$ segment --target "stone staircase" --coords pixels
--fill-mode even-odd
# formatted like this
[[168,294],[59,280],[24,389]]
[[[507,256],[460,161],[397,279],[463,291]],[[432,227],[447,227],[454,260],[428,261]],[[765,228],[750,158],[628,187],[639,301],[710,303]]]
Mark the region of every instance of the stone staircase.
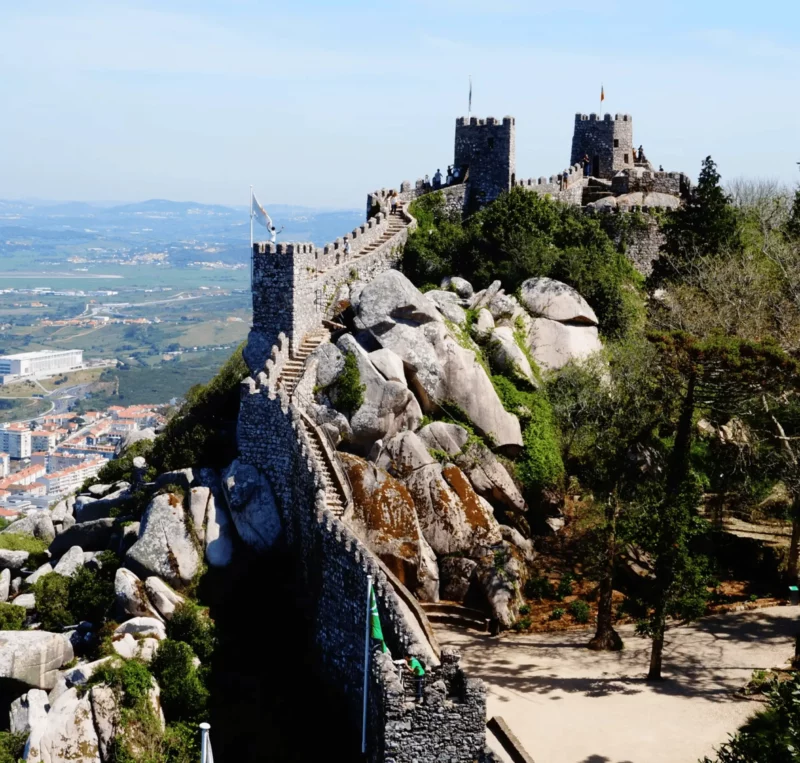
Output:
[[327,330],[322,328],[305,335],[298,350],[284,363],[278,382],[278,388],[284,390],[302,412],[300,423],[310,445],[311,454],[324,480],[326,488],[326,506],[337,518],[343,515],[348,502],[348,497],[333,472],[334,447],[323,440],[324,436],[304,412],[306,402],[294,398],[296,387],[302,375],[307,358],[323,343],[329,340],[330,334]]
[[428,619],[431,623],[449,627],[456,626],[475,629],[484,632],[488,632],[490,619],[485,612],[464,606],[458,603],[441,601],[435,603],[421,602],[421,606]]
[[[387,228],[380,237],[368,245],[360,249],[351,257],[346,262],[353,262],[371,253],[394,237],[399,232],[408,226],[409,222],[402,214],[402,204],[398,204],[397,212],[393,215],[387,215],[388,223]],[[327,272],[324,270],[320,270],[320,274]]]
[[284,390],[291,399],[297,384],[302,374],[306,359],[324,342],[328,340],[330,335],[326,329],[319,329],[308,334],[304,337],[296,353],[292,353],[290,358],[284,363],[278,382],[278,387]]
[[582,205],[584,206],[607,196],[612,195],[611,182],[603,179],[594,178],[590,178],[584,187],[582,197]]

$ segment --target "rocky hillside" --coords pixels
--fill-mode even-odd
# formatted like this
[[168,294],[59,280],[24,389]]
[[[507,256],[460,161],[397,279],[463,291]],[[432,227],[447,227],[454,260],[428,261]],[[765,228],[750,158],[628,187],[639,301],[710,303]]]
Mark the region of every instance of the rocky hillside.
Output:
[[539,393],[542,374],[601,350],[595,313],[573,288],[545,277],[524,282],[517,297],[505,293],[499,280],[477,294],[464,278],[447,278],[439,289],[422,293],[399,271],[388,271],[367,284],[353,282],[338,298],[348,306],[340,318],[346,325],[307,359],[297,390],[313,389],[313,400],[296,396],[339,451],[354,497],[344,519],[421,602],[466,601],[485,609],[502,627],[510,627],[518,616],[521,594],[534,554],[529,528],[553,533],[561,524],[553,499],[562,469],[545,396]]

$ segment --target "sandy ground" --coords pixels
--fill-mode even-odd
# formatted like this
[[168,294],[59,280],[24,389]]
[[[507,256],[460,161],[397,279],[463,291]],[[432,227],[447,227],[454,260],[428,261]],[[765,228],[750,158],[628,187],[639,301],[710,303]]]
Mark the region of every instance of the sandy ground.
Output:
[[760,701],[736,698],[733,693],[748,681],[754,670],[784,666],[793,653],[793,633],[800,629],[800,608],[786,606],[710,617],[691,625],[669,629],[664,656],[664,681],[653,685],[644,681],[649,659],[649,641],[635,636],[631,626],[619,628],[626,645],[622,653],[593,653],[584,647],[592,632],[583,630],[544,634],[512,635],[496,638],[466,630],[436,628],[440,644],[458,646],[462,651],[462,662],[470,675],[484,679],[489,685],[488,716],[502,715],[536,763],[693,763],[712,752],[750,715],[762,707]]

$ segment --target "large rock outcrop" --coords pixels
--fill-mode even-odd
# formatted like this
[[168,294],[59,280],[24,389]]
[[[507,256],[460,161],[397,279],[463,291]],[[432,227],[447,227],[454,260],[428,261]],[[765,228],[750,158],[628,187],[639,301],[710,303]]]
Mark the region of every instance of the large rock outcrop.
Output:
[[520,289],[522,303],[534,317],[527,329],[527,342],[533,358],[544,369],[557,370],[572,360],[583,360],[602,349],[597,327],[597,316],[582,296],[573,288],[561,282],[547,278],[533,278],[524,282]]
[[390,349],[402,359],[407,376],[425,411],[431,412],[440,407],[457,407],[464,411],[479,430],[494,439],[500,447],[519,449],[522,444],[520,425],[517,418],[505,411],[486,372],[477,359],[474,351],[462,345],[450,332],[441,313],[434,303],[415,288],[407,278],[397,271],[392,270],[384,273],[365,286],[361,294],[355,321],[357,326],[365,330],[381,347]]
[[337,347],[344,353],[351,354],[356,360],[358,366],[360,381],[363,386],[363,404],[350,416],[351,444],[363,452],[367,452],[375,441],[404,430],[417,428],[422,418],[421,409],[413,393],[409,390],[405,381],[389,380],[374,366],[368,354],[350,334],[341,337]]
[[492,545],[500,541],[499,527],[491,511],[491,507],[487,506],[474,491],[462,471],[452,464],[443,467],[437,463],[432,463],[415,470],[406,478],[405,483],[414,501],[422,533],[437,555],[460,553],[470,555],[478,548]]
[[100,763],[98,735],[95,729],[91,702],[89,694],[79,695],[77,688],[70,688],[59,696],[54,702],[44,722],[36,725],[32,731],[25,748],[25,762],[30,763]]
[[222,482],[223,490],[234,525],[242,541],[256,552],[265,551],[272,547],[280,537],[282,530],[280,515],[272,487],[266,476],[255,467],[235,459],[224,473]]
[[0,679],[12,679],[30,687],[49,690],[54,687],[59,676],[59,669],[74,658],[73,650],[69,640],[62,635],[43,631],[0,631]]
[[50,513],[45,511],[35,511],[30,514],[9,524],[0,534],[17,534],[26,535],[37,538],[46,542],[52,542],[56,535],[55,530]]
[[191,522],[184,509],[182,497],[176,494],[166,493],[156,495],[151,501],[142,518],[138,540],[131,546],[125,557],[125,565],[136,573],[140,578],[157,575],[175,587],[182,587],[190,583],[200,568],[201,558],[198,548],[198,543],[191,529]]
[[422,535],[413,501],[406,487],[385,471],[355,456],[344,453],[342,457],[353,491],[353,506],[346,517],[353,530],[386,565],[405,586],[424,601],[437,601],[439,577],[435,556]]

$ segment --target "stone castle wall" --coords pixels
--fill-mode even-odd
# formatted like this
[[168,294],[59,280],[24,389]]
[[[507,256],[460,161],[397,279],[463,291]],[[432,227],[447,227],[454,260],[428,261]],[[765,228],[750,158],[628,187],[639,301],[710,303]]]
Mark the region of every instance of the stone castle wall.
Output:
[[[282,520],[286,544],[294,551],[298,575],[305,594],[304,606],[314,631],[313,657],[323,680],[340,696],[350,715],[352,728],[342,731],[354,737],[361,726],[367,576],[372,575],[385,639],[394,657],[428,653],[429,647],[419,643],[405,618],[402,604],[374,556],[352,531],[326,508],[324,479],[317,469],[301,421],[301,412],[271,383],[289,346],[288,338],[281,336],[266,370],[243,382],[238,433],[240,460],[254,466],[268,476]],[[484,750],[486,701],[482,683],[468,680],[458,666],[458,654],[445,651],[440,665],[432,668],[425,704],[408,703],[391,661],[378,654],[374,656],[368,691],[367,759],[373,763],[431,762],[445,760],[463,763],[480,760]]]
[[568,176],[566,188],[562,188],[558,175],[521,180],[517,181],[518,186],[526,190],[542,195],[548,195],[557,200],[575,206],[581,206],[584,184],[584,170],[582,164],[575,164],[568,168]]
[[682,190],[689,180],[683,173],[675,172],[645,171],[634,173],[626,172],[612,178],[612,191],[615,196],[634,192],[657,193],[663,193],[676,196],[680,196]]
[[[338,286],[354,279],[367,281],[399,263],[409,231],[416,229],[416,221],[407,213],[403,213],[408,224],[390,239],[371,251],[364,252],[386,234],[390,216],[383,210],[350,233],[323,247],[316,247],[310,243],[254,243],[252,257],[251,284],[253,307],[253,320],[245,358],[251,370],[255,373],[262,369],[281,332],[287,336],[291,350],[296,350],[305,335],[330,316]],[[345,255],[344,246],[346,240],[350,240],[351,252]]]

